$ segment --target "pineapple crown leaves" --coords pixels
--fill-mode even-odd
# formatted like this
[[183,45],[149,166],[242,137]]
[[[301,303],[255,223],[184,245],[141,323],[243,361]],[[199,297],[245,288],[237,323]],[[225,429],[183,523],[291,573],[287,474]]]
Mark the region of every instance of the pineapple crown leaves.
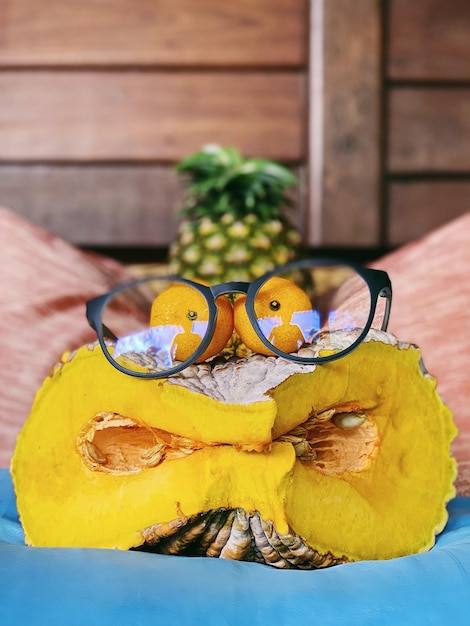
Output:
[[201,151],[186,158],[178,164],[177,171],[188,179],[187,196],[182,208],[181,214],[187,217],[196,218],[207,216],[214,218],[228,213],[237,218],[249,214],[254,214],[263,221],[281,217],[281,207],[292,206],[292,202],[286,195],[286,190],[296,184],[297,180],[290,170],[276,162],[260,158],[245,158],[234,148],[211,144],[204,147]]

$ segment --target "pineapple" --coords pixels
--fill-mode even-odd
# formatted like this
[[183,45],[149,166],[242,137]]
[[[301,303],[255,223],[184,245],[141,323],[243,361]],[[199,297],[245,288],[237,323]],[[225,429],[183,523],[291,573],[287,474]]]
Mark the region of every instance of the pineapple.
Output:
[[181,224],[176,239],[170,248],[169,256],[171,272],[192,279],[201,279],[211,284],[229,281],[251,281],[274,268],[296,258],[301,242],[301,236],[280,211],[291,204],[284,191],[296,183],[296,178],[288,169],[275,162],[258,158],[244,158],[236,149],[211,144],[180,162],[176,170],[189,180],[187,194],[181,214],[186,218]]

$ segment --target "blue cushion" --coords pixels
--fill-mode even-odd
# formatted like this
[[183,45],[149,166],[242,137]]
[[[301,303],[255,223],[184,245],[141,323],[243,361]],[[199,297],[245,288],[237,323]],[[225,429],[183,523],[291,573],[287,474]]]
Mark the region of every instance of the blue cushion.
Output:
[[210,625],[300,625],[318,624],[322,626],[417,625],[470,624],[470,498],[457,498],[449,504],[449,522],[431,552],[387,561],[353,563],[316,571],[283,571],[257,564],[205,558],[172,557],[136,552],[89,549],[55,549],[26,547],[16,511],[14,494],[9,473],[0,469],[0,623],[4,626],[28,624],[107,625],[140,625],[163,624],[167,626]]

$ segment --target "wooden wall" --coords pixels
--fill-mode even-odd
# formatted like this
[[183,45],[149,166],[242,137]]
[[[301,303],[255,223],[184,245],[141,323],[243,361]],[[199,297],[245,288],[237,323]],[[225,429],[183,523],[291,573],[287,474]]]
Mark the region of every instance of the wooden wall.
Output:
[[311,86],[309,105],[311,124],[309,172],[309,241],[316,245],[337,248],[369,248],[378,253],[415,239],[470,210],[470,0],[311,0],[310,75]]
[[346,248],[376,247],[381,245],[381,218],[380,201],[381,167],[380,115],[381,107],[381,1],[374,0],[311,0],[310,71],[310,109],[308,242],[315,247]]
[[385,106],[384,129],[386,144],[384,195],[385,236],[389,244],[396,245],[414,238],[470,210],[470,2],[466,0],[389,0],[386,24]]
[[166,247],[177,229],[176,211],[183,190],[173,171],[175,162],[211,141],[235,146],[247,154],[277,159],[293,167],[299,177],[297,221],[311,247],[382,250],[408,241],[470,209],[470,2],[466,0],[245,0],[227,4],[214,0],[79,0],[50,0],[44,5],[31,0],[11,0],[0,5],[0,202],[78,244],[102,248],[121,246]]
[[[86,0],[74,1],[50,0],[44,5],[33,0],[11,0],[0,5],[0,202],[80,244],[166,246],[176,230],[175,211],[182,193],[174,172],[174,163],[212,141],[235,146],[247,154],[264,156],[288,163],[305,177],[307,107],[306,102],[308,23],[308,3],[303,0],[275,0],[252,0],[222,3],[217,0],[138,0]],[[305,202],[300,197],[299,225],[306,223]]]

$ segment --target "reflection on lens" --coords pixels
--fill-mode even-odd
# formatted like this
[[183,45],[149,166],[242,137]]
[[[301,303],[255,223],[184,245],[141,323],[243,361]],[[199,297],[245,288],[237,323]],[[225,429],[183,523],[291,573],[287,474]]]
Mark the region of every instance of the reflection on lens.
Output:
[[[107,334],[112,340],[108,350],[112,357],[122,366],[133,371],[159,371],[171,369],[180,362],[189,359],[198,349],[208,332],[209,308],[205,297],[196,289],[186,283],[161,279],[149,279],[121,291],[108,303],[103,315],[103,323],[107,330]],[[113,310],[117,307],[125,306],[129,313],[125,316],[120,316],[118,326],[113,319]]]
[[[343,351],[355,342],[367,324],[371,306],[370,292],[367,283],[354,269],[346,265],[338,265],[332,264],[307,267],[280,274],[269,279],[258,291],[255,297],[254,306],[258,327],[269,342],[278,349],[287,353],[295,352],[305,345],[314,345],[328,336],[329,349],[334,352]],[[336,344],[332,336],[341,332],[341,339]]]
[[120,338],[116,341],[113,354],[114,358],[118,361],[120,356],[129,358],[133,353],[152,355],[158,365],[168,368],[172,367],[175,356],[175,341],[178,335],[185,331],[181,326],[168,324],[146,329]]

